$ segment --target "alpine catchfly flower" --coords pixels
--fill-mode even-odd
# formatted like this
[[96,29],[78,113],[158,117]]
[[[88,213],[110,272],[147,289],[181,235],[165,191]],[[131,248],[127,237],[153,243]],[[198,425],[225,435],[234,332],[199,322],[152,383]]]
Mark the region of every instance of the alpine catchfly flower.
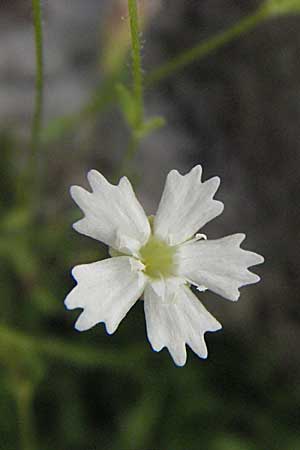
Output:
[[198,165],[184,176],[173,169],[168,175],[156,216],[147,216],[137,199],[128,178],[123,177],[117,186],[111,184],[96,170],[89,171],[88,178],[92,193],[78,186],[71,186],[71,196],[84,213],[84,217],[73,225],[76,231],[109,245],[110,258],[92,263],[73,267],[72,274],[77,284],[64,300],[68,309],[83,308],[75,324],[75,328],[80,331],[87,330],[99,323],[104,321],[108,334],[114,333],[122,320],[137,300],[143,297],[147,334],[153,349],[159,351],[166,346],[177,365],[182,366],[186,361],[186,343],[201,358],[207,358],[207,350],[204,338],[205,333],[219,330],[222,326],[205,308],[191,289],[191,284],[201,291],[208,289],[231,301],[238,300],[241,286],[258,282],[260,278],[247,269],[263,262],[263,257],[255,253],[241,249],[240,245],[245,238],[245,234],[235,234],[211,241],[198,232],[205,224],[222,213],[223,203],[213,198],[221,181],[217,176],[201,182],[202,167]]

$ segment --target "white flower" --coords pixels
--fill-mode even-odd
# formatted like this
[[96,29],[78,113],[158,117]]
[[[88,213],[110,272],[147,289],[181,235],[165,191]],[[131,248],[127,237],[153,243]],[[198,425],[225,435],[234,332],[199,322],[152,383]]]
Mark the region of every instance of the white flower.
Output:
[[241,286],[258,282],[260,278],[249,271],[248,267],[264,262],[262,256],[239,248],[246,235],[237,234],[214,240],[206,240],[206,236],[195,233],[202,227],[223,212],[223,204],[213,198],[221,181],[217,176],[202,183],[201,178],[202,169],[200,164],[183,176],[173,169],[168,175],[156,216],[147,217],[136,197],[128,179],[123,176],[117,186],[112,185],[96,170],[90,170],[87,177],[93,191],[91,193],[76,185],[71,188],[71,196],[86,215],[73,225],[76,231],[108,244],[112,258],[73,267],[72,274],[78,284],[65,299],[67,309],[84,308],[74,327],[80,331],[86,330],[103,321],[108,333],[112,334],[137,300],[143,296],[148,338],[154,350],[160,351],[163,347],[167,347],[176,364],[182,366],[186,361],[186,343],[201,358],[207,358],[207,350],[204,338],[205,331],[218,331],[222,326],[205,308],[190,289],[191,284],[202,290],[208,289],[232,301],[238,300]]

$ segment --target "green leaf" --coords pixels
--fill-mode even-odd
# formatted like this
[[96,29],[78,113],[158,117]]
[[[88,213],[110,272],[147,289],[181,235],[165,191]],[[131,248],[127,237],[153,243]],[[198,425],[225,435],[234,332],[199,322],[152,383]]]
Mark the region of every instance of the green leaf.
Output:
[[137,130],[136,130],[135,134],[138,139],[141,139],[148,135],[152,132],[164,126],[166,122],[164,118],[160,116],[156,116],[143,123],[143,125]]
[[118,95],[121,108],[122,111],[128,124],[132,129],[136,129],[137,125],[137,113],[136,100],[135,98],[128,88],[122,84],[117,84],[116,89]]

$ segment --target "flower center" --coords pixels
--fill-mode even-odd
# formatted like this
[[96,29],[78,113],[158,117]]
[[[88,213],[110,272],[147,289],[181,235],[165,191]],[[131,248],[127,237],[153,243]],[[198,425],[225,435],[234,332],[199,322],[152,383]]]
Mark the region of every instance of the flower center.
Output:
[[141,261],[145,266],[144,270],[145,274],[152,278],[167,277],[173,275],[174,267],[174,262],[175,248],[168,245],[163,241],[151,235],[148,241],[140,250]]

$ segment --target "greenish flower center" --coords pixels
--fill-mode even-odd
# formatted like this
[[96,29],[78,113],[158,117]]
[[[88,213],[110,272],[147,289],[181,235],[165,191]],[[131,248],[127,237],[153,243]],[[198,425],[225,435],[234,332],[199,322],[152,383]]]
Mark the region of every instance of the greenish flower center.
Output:
[[174,262],[175,248],[168,245],[163,241],[151,235],[148,241],[140,250],[141,261],[145,266],[145,274],[152,278],[167,277],[173,275],[174,266]]

